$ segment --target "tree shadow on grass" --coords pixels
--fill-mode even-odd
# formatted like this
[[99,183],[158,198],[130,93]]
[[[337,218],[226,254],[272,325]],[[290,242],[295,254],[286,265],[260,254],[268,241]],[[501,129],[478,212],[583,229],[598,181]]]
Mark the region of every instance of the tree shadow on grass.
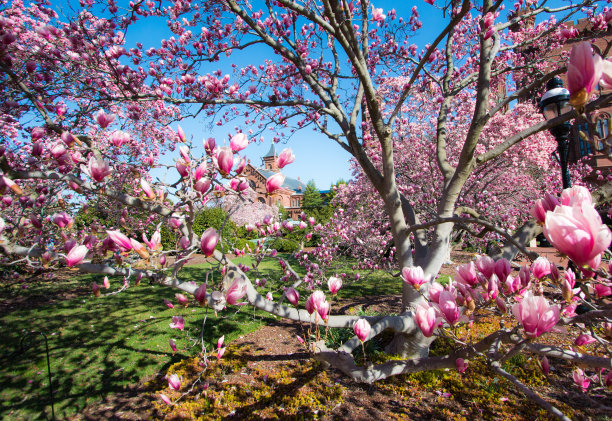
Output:
[[[3,345],[0,360],[0,419],[44,419],[46,414],[50,415],[46,358],[43,341],[35,341],[25,352],[17,352],[22,335],[31,331],[42,331],[48,336],[52,376],[53,395],[56,417],[63,418],[80,412],[88,405],[110,394],[117,393],[147,377],[158,373],[179,360],[181,356],[197,353],[201,347],[192,348],[189,338],[199,338],[205,309],[198,307],[168,309],[163,303],[163,297],[173,297],[174,289],[158,286],[141,285],[127,290],[120,294],[96,299],[89,295],[33,308],[24,308],[0,316],[0,341]],[[204,332],[208,350],[212,348],[218,337],[230,333],[240,326],[250,323],[251,314],[244,312],[228,318],[209,318]],[[185,332],[168,328],[173,315],[182,315],[185,319]],[[173,356],[167,341],[174,337],[183,353]],[[91,283],[92,276],[86,282]]]

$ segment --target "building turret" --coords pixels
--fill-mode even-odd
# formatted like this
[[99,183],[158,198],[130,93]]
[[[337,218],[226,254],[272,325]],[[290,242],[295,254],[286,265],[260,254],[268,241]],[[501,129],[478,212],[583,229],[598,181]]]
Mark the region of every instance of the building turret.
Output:
[[263,157],[264,168],[267,170],[270,170],[275,172],[279,172],[280,170],[277,165],[276,161],[277,157],[277,155],[274,144],[272,144],[268,152]]

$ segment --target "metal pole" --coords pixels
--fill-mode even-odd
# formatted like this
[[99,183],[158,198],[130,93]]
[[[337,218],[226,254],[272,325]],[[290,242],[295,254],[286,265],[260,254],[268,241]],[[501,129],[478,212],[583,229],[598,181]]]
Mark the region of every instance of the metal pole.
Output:
[[561,168],[561,172],[563,189],[570,188],[571,186],[571,182],[568,165],[569,151],[569,137],[571,130],[571,124],[567,122],[554,127],[550,129],[551,134],[555,137],[558,145],[557,150],[559,157],[559,161]]
[[561,172],[563,189],[571,188],[571,182],[568,165],[569,145],[569,139],[565,136],[556,139],[558,143],[558,151],[560,159]]

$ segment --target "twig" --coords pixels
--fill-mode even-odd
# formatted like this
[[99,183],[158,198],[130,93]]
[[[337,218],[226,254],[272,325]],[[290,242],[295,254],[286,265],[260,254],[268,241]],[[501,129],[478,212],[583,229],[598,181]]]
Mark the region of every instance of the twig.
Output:
[[537,394],[522,383],[515,377],[506,371],[501,367],[499,362],[496,361],[491,363],[491,366],[495,372],[496,372],[507,380],[514,384],[517,388],[534,402],[554,415],[559,419],[565,421],[572,421],[568,417],[563,414],[560,410],[551,404],[546,401]]

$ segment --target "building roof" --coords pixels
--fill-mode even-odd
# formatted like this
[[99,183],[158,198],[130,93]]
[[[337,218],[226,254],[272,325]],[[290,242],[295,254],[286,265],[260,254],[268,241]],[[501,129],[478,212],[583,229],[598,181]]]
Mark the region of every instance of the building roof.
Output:
[[[282,187],[286,188],[293,191],[297,193],[303,193],[307,185],[299,180],[297,180],[292,178],[286,177]],[[260,168],[255,169],[263,175],[266,179],[277,173],[277,172]]]
[[275,146],[273,142],[269,150],[263,157],[263,158],[272,157],[276,157],[277,155],[275,148]]

